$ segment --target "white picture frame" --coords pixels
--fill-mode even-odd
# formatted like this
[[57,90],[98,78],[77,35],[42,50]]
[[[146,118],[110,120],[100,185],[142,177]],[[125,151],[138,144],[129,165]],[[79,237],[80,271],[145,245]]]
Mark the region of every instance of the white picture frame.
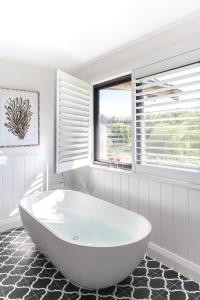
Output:
[[39,92],[35,91],[31,91],[18,89],[6,88],[0,88],[0,148],[7,147],[34,146],[40,145],[40,137],[39,102]]

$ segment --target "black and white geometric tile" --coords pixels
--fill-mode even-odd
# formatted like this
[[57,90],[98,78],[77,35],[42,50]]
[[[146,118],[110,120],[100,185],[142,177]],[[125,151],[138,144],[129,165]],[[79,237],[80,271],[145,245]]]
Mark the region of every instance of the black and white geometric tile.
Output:
[[200,288],[198,284],[171,269],[159,262],[147,256],[141,262],[134,272],[117,285],[105,289],[93,290],[89,290],[76,286],[66,279],[63,276],[54,266],[36,247],[23,227],[0,233],[0,300],[6,299],[34,300],[111,300],[150,299],[162,300],[166,299],[171,300],[200,300]]

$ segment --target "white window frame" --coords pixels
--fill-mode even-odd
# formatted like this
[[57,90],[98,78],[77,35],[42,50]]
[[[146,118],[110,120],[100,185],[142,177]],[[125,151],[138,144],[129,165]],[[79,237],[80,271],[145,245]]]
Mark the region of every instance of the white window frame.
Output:
[[172,167],[160,166],[155,166],[146,164],[137,164],[136,161],[135,148],[136,150],[136,130],[135,126],[136,110],[135,108],[136,98],[134,91],[134,79],[144,77],[158,73],[166,71],[180,67],[200,61],[200,50],[197,50],[190,52],[172,57],[172,58],[167,59],[139,68],[133,70],[132,72],[133,88],[132,92],[133,122],[133,156],[132,171],[135,173],[152,175],[153,176],[169,178],[183,181],[196,184],[200,184],[200,171],[196,170],[189,170]]

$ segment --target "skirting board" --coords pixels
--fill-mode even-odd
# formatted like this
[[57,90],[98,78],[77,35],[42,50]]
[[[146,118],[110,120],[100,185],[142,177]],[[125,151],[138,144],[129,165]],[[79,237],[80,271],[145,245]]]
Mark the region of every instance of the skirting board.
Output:
[[10,229],[17,227],[23,226],[22,225],[22,224],[20,216],[16,216],[16,217],[7,218],[7,219],[0,220],[0,232]]
[[147,254],[152,257],[172,268],[178,272],[179,272],[185,276],[199,283],[200,281],[200,265],[198,265],[194,263],[163,248],[155,244],[150,242],[148,247]]

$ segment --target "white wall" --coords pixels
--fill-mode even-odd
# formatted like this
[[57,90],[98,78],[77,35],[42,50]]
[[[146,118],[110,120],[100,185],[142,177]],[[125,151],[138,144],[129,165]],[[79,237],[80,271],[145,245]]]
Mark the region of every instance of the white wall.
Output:
[[[48,68],[30,65],[23,63],[19,63],[12,61],[0,60],[0,87],[12,88],[28,90],[35,90],[40,92],[40,145],[31,147],[0,148],[0,231],[4,229],[7,226],[13,226],[19,222],[17,207],[20,199],[25,195],[44,188],[48,185],[52,186],[57,178],[53,173],[54,134],[54,112],[55,90],[55,70]],[[47,168],[49,168],[49,173],[47,177]],[[47,181],[49,178],[49,184]]]
[[[129,209],[140,213],[150,219],[153,227],[149,249],[150,254],[173,267],[183,273],[200,282],[200,236],[199,232],[200,228],[200,190],[194,186],[180,183],[162,178],[150,177],[143,175],[113,171],[103,168],[89,167],[74,171],[74,188],[91,194]],[[174,28],[168,29],[164,32],[153,35],[130,46],[115,52],[78,70],[74,74],[80,78],[88,81],[92,83],[108,79],[152,63],[163,60],[193,50],[200,48],[200,18],[195,18],[184,23]]]
[[154,62],[178,55],[179,54],[190,51],[194,49],[200,48],[200,16],[189,20],[175,27],[169,27],[162,30],[161,31],[147,36],[142,39],[120,49],[112,52],[99,59],[78,69],[74,70],[73,74],[78,77],[91,83],[98,82],[120,74],[129,72],[133,69],[150,64]]

